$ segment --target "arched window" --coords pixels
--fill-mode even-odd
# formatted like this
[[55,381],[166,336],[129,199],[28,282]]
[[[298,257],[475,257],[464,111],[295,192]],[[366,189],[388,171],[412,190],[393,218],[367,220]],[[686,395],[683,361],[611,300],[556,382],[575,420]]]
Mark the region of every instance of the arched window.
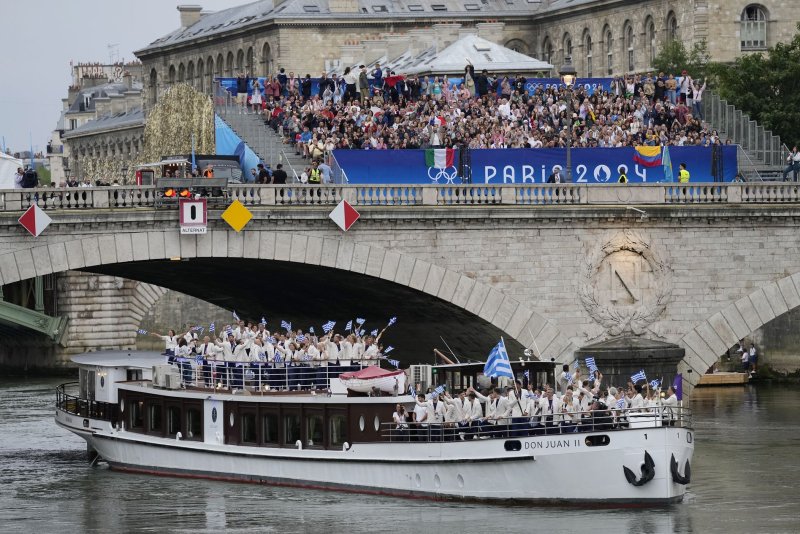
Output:
[[645,32],[647,48],[647,53],[648,65],[652,66],[654,60],[657,54],[656,27],[653,18],[648,16],[645,23]]
[[549,36],[546,36],[542,44],[542,60],[548,63],[552,64],[553,56],[553,46]]
[[571,57],[573,52],[572,47],[572,41],[571,37],[569,33],[565,33],[562,39],[562,47],[564,58]]
[[204,74],[205,76],[204,65],[204,61],[202,58],[197,61],[196,82],[196,87],[200,92],[204,92],[205,88],[205,81]]
[[149,76],[148,91],[148,96],[149,104],[151,107],[155,105],[157,98],[157,88],[158,78],[156,69],[151,69]]
[[225,77],[233,77],[234,67],[234,57],[233,52],[228,52],[226,59],[225,72]]
[[193,61],[189,61],[187,65],[186,72],[186,80],[193,88],[195,85],[195,69]]
[[613,74],[613,40],[612,33],[610,27],[606,26],[604,33],[603,41],[605,50],[606,58],[606,74],[609,75]]
[[624,30],[624,45],[626,53],[627,63],[627,70],[632,73],[635,69],[634,37],[634,33],[632,25],[628,20]]
[[247,51],[246,58],[246,70],[247,76],[254,76],[255,73],[254,68],[254,51],[252,47],[249,47]]
[[168,72],[168,80],[169,84],[174,84],[176,79],[176,70],[174,65],[171,65]]
[[236,71],[235,76],[244,71],[244,54],[243,50],[239,49],[237,53],[236,60]]
[[186,69],[183,63],[179,63],[178,74],[178,82],[184,82],[185,80]]
[[264,76],[268,76],[272,73],[273,61],[270,44],[265,42],[262,48],[262,53],[261,55],[264,68],[263,72]]
[[529,54],[529,48],[527,44],[523,41],[519,39],[512,39],[506,42],[504,46],[519,53],[527,55]]
[[206,84],[208,92],[213,92],[214,85],[213,81],[214,77],[214,69],[215,65],[213,57],[209,56],[206,62],[206,71],[205,69],[206,77]]
[[221,53],[219,54],[218,54],[215,66],[216,67],[214,72],[216,77],[222,77],[224,72],[224,59]]
[[741,12],[740,33],[741,50],[758,50],[767,48],[767,30],[768,14],[765,8],[759,5],[749,5]]
[[678,25],[677,18],[674,12],[671,11],[668,13],[666,26],[667,38],[668,41],[674,41],[678,39]]
[[584,33],[584,46],[586,57],[586,77],[593,77],[593,44],[591,36],[588,32],[588,29]]

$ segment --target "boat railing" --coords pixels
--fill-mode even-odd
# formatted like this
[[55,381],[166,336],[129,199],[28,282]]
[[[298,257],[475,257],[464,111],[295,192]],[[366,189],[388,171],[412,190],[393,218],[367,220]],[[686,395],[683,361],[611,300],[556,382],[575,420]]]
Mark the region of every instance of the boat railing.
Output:
[[322,390],[330,389],[330,382],[344,373],[358,371],[365,365],[336,365],[332,364],[316,367],[309,363],[276,364],[268,362],[235,362],[189,358],[169,357],[168,362],[172,367],[172,375],[165,378],[153,376],[153,385],[172,389],[178,388],[191,389],[196,388],[222,390],[246,390],[254,392],[273,391]]
[[117,404],[98,401],[81,397],[67,392],[69,390],[76,390],[78,386],[78,382],[71,382],[59,385],[56,389],[56,408],[62,410],[67,413],[86,418],[115,422],[118,416],[118,408]]
[[[648,428],[673,427],[693,429],[691,409],[683,407],[666,407],[662,406],[638,410],[621,409],[585,412],[580,416],[568,422],[561,421],[554,423],[545,421],[540,417],[519,417],[507,419],[508,424],[493,424],[486,421],[479,421],[468,423],[461,422],[430,424],[409,422],[398,425],[397,423],[381,423],[381,437],[383,441],[417,443],[480,439],[511,439],[530,436],[561,435],[615,432]],[[607,445],[608,441],[600,440],[588,440],[586,445]]]

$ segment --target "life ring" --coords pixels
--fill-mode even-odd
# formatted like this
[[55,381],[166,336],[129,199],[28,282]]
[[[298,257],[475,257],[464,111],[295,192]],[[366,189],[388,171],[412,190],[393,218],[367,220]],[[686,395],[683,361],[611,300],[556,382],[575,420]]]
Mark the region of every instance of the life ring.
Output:
[[627,481],[632,485],[638,487],[644,485],[653,479],[655,475],[655,464],[652,458],[646,450],[645,452],[644,462],[641,467],[641,478],[637,478],[636,474],[626,466],[623,466],[624,473]]
[[671,457],[670,467],[672,478],[675,483],[683,485],[687,485],[691,480],[691,470],[689,460],[687,459],[684,469],[684,475],[680,475],[678,468],[678,463],[673,453]]

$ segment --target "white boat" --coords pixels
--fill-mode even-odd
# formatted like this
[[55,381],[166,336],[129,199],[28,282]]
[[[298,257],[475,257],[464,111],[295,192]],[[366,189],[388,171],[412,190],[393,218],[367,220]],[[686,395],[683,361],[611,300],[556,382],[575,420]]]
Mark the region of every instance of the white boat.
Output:
[[389,394],[395,394],[406,391],[406,376],[404,370],[385,370],[375,366],[370,366],[358,371],[340,374],[338,378],[346,388],[359,393],[370,393],[376,390]]
[[[260,383],[303,383],[287,371],[260,367],[222,378],[227,368],[215,368],[215,376],[207,387],[204,372],[211,368],[210,362],[165,366],[166,357],[154,353],[92,353],[72,358],[79,368],[79,384],[58,386],[55,423],[85,438],[98,460],[106,462],[112,470],[434,499],[482,500],[507,504],[513,501],[645,505],[681,501],[690,477],[694,435],[689,410],[677,409],[668,421],[660,413],[644,413],[636,416],[636,423],[617,428],[599,413],[576,433],[554,426],[545,435],[525,422],[514,428],[443,428],[438,426],[397,428],[390,422],[398,402],[412,410],[416,399],[401,390],[400,395],[354,396],[336,393],[337,387],[320,387],[320,377],[336,382],[341,368],[306,368],[315,385],[295,391]],[[428,375],[451,387],[478,386],[478,376],[472,371],[482,366],[441,366]],[[553,364],[543,362],[526,362],[526,370],[552,377]],[[416,366],[411,371],[414,382],[431,372],[430,366]],[[223,389],[238,380],[241,389]],[[524,371],[515,362],[511,365],[521,377]]]

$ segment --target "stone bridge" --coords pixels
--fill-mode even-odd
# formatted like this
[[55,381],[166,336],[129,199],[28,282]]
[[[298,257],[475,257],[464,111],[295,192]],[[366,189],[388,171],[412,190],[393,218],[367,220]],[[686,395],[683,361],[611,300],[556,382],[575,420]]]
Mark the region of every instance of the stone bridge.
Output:
[[[176,207],[154,207],[156,192],[151,188],[125,187],[53,190],[0,192],[0,285],[51,273],[79,270],[142,281],[181,291],[257,320],[264,315],[275,329],[283,318],[301,327],[362,316],[368,319],[367,330],[382,327],[391,315],[400,319],[386,337],[402,361],[431,361],[431,349],[443,340],[462,358],[483,359],[500,334],[512,341],[515,352],[530,346],[538,357],[568,362],[577,348],[624,334],[680,344],[687,352],[680,368],[692,385],[729,348],[767,323],[800,305],[800,190],[795,186],[770,184],[526,185],[492,186],[235,186],[229,194],[250,208],[254,217],[239,234],[219,217],[228,202],[210,205],[207,235],[180,235]],[[22,210],[34,199],[54,220],[39,238],[32,237],[16,222]],[[327,216],[340,199],[348,199],[362,214],[350,232],[342,233]],[[118,344],[131,344],[136,334],[136,324],[119,325]]]

